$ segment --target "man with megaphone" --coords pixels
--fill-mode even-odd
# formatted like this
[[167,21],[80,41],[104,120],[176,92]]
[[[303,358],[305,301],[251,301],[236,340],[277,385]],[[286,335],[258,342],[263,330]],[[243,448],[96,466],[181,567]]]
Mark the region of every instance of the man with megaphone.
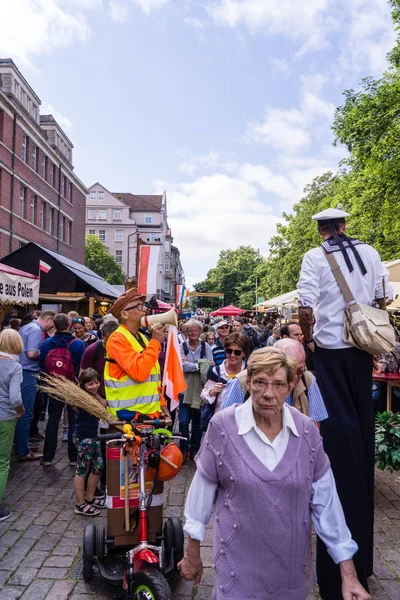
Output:
[[146,296],[139,294],[137,289],[132,288],[123,293],[114,303],[111,310],[113,316],[119,319],[120,325],[107,341],[104,377],[107,405],[108,411],[120,420],[131,420],[137,413],[145,415],[150,418],[158,418],[162,412],[164,417],[171,418],[162,392],[160,366],[158,360],[162,343],[166,337],[165,327],[161,324],[154,326],[151,331],[152,336],[150,341],[139,331],[145,320],[147,308],[145,304]]

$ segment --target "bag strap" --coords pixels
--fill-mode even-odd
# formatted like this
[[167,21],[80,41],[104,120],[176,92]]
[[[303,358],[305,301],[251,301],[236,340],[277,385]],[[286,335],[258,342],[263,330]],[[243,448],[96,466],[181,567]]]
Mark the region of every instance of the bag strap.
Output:
[[185,342],[187,341],[183,342],[183,348],[185,356],[187,356],[189,352],[189,350],[187,342]]
[[206,354],[206,344],[204,340],[201,340],[201,351],[200,358],[205,358]]
[[342,271],[335,258],[332,253],[327,253],[324,248],[324,253],[333,275],[343,295],[345,301],[347,305],[349,305],[356,302],[351,290],[346,281]]

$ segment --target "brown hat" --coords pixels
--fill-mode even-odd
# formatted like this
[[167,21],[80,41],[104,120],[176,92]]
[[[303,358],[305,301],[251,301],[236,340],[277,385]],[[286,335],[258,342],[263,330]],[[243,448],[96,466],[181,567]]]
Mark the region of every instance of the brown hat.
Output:
[[114,303],[111,309],[111,312],[114,317],[119,318],[122,311],[128,304],[137,300],[143,302],[146,300],[146,296],[139,293],[136,288],[131,288],[123,293]]

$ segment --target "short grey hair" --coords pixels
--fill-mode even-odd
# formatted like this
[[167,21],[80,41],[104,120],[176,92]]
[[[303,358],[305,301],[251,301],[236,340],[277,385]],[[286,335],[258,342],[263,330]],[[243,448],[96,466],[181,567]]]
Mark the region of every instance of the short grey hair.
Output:
[[203,326],[201,322],[199,320],[195,319],[190,319],[187,323],[187,329],[189,329],[191,327],[196,327],[200,329],[201,332],[203,330]]

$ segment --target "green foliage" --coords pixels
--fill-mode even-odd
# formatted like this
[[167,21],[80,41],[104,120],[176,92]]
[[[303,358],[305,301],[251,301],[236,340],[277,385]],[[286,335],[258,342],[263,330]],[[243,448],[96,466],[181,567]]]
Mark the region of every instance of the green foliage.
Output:
[[384,412],[376,416],[376,448],[375,461],[379,469],[383,470],[387,469],[391,472],[396,471],[400,469],[400,413]]
[[85,265],[109,283],[113,285],[122,285],[124,282],[124,274],[120,265],[116,263],[114,257],[108,253],[104,245],[96,235],[86,235],[85,246]]
[[[256,277],[260,278],[262,272],[262,268],[266,261],[259,252],[250,246],[241,246],[235,250],[225,250],[221,251],[217,265],[207,273],[207,277],[204,281],[194,285],[195,290],[199,292],[221,292],[224,296],[224,305],[234,304],[242,308],[249,308],[256,303]],[[217,299],[203,298],[198,298],[197,307],[203,307],[212,305],[213,310],[221,306],[221,302]]]

